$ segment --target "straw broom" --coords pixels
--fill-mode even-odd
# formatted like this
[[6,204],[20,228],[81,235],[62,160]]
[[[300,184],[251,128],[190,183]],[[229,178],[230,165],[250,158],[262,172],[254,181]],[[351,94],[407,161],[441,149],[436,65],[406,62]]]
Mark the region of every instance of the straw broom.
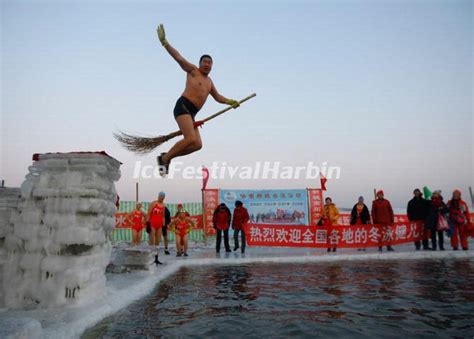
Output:
[[[114,133],[114,137],[120,142],[123,147],[130,151],[140,154],[145,154],[150,152],[165,142],[177,136],[182,135],[182,131],[176,131],[167,135],[154,137],[135,136],[119,131],[118,133]],[[194,122],[194,127],[198,127],[203,125],[206,122],[228,111],[234,107],[230,106],[202,120]],[[239,101],[239,105],[257,95],[254,93]]]

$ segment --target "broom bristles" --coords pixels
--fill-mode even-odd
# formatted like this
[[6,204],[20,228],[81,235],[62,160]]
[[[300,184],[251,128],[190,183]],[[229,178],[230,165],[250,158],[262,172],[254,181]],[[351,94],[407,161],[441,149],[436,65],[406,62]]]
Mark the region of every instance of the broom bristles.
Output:
[[119,133],[114,133],[114,137],[120,142],[122,146],[130,151],[140,154],[146,154],[152,151],[159,146],[173,137],[169,135],[153,137],[135,136],[122,132],[117,132]]

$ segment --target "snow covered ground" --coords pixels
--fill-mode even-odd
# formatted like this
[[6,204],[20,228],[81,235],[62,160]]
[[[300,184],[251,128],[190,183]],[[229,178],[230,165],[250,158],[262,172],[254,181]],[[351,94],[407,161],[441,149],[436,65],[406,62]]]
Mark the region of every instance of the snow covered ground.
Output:
[[[215,254],[214,243],[205,245],[201,243],[190,245],[189,257],[175,257],[175,251],[171,247],[172,255],[166,256],[160,252],[160,260],[165,264],[157,266],[152,265],[150,271],[134,271],[130,273],[118,274],[107,274],[106,288],[107,292],[105,296],[88,303],[72,306],[45,309],[19,310],[0,309],[0,338],[75,338],[80,336],[85,330],[133,302],[148,295],[161,280],[165,279],[184,266],[209,265],[233,265],[268,262],[279,263],[316,263],[340,261],[395,260],[456,259],[465,259],[474,260],[474,251],[415,251],[412,243],[395,247],[395,252],[387,252],[379,253],[376,248],[368,249],[366,253],[351,249],[340,249],[335,253],[328,253],[323,249],[267,248],[261,247],[257,248],[249,247],[244,255],[239,252],[226,253],[222,249],[220,254]],[[471,238],[470,244],[472,249],[474,242]]]

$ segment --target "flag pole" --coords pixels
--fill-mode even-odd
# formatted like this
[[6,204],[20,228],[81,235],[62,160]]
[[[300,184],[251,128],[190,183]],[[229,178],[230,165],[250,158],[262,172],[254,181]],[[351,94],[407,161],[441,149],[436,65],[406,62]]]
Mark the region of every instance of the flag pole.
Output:
[[139,201],[139,184],[140,183],[136,182],[136,188],[135,186],[136,192],[136,203],[140,202]]
[[204,204],[204,191],[205,191],[202,187],[201,191],[202,195],[201,193],[202,205],[201,203],[202,209],[202,225],[203,225],[202,229],[203,235],[203,239],[206,245],[207,245],[206,225],[206,210]]
[[471,185],[470,187],[469,185],[469,190],[470,194],[471,202],[472,207],[474,208],[474,195],[472,189]]

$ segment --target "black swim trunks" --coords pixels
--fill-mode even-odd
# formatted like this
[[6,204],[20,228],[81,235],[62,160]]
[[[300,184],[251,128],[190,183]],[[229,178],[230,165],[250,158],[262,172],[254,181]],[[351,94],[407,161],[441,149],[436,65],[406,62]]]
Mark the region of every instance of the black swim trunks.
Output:
[[178,116],[186,114],[190,114],[193,120],[194,121],[195,121],[195,117],[199,110],[192,102],[183,96],[181,96],[177,101],[174,110],[174,115],[175,119]]

